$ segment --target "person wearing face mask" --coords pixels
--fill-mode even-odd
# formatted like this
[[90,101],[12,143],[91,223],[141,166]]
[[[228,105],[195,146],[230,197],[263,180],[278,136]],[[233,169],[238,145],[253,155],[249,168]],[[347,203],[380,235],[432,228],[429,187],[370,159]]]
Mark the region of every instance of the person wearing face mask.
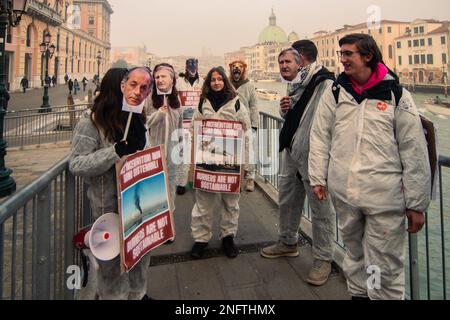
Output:
[[317,54],[317,49],[313,42],[306,40],[299,40],[293,44],[293,47],[282,51],[278,58],[281,76],[284,82],[288,83],[288,95],[280,100],[280,113],[285,120],[280,136],[280,150],[282,154],[281,171],[279,175],[279,241],[275,244],[262,249],[260,253],[264,258],[295,257],[299,256],[297,242],[302,213],[306,196],[312,211],[313,265],[307,277],[307,282],[313,285],[323,285],[328,279],[330,273],[334,247],[334,212],[329,201],[322,202],[317,200],[310,185],[308,171],[309,139],[311,127],[319,101],[324,91],[332,86],[334,77],[328,70],[316,62]]
[[175,204],[176,188],[181,160],[176,147],[179,145],[182,138],[182,123],[183,125],[182,113],[176,85],[175,71],[171,65],[166,63],[162,63],[155,66],[153,73],[154,78],[153,91],[150,99],[147,99],[145,107],[147,118],[147,125],[149,132],[149,142],[150,146],[165,145],[165,150],[171,200],[171,208],[175,211]]
[[[177,80],[176,87],[179,93],[186,92],[196,92],[201,93],[202,88],[204,81],[198,74],[198,60],[194,58],[188,58],[186,62],[185,72],[180,74]],[[191,146],[188,131],[186,128],[183,143],[183,157],[184,161],[183,165],[179,166],[180,171],[176,192],[179,196],[185,194],[187,185],[190,165],[190,158]],[[195,107],[190,104],[189,106],[183,107],[183,121],[186,122],[191,120],[194,111],[198,103],[197,101]]]
[[255,187],[254,182],[256,174],[256,162],[255,157],[257,150],[257,130],[259,126],[259,112],[257,106],[257,100],[255,88],[248,78],[247,75],[247,64],[239,59],[229,64],[231,81],[238,94],[240,99],[247,108],[247,112],[249,115],[252,128],[252,142],[253,148],[252,152],[253,156],[249,165],[246,169],[245,178],[247,179],[245,189],[246,191],[253,192]]
[[[220,227],[223,250],[228,257],[233,258],[238,255],[238,250],[235,245],[234,241],[238,228],[240,194],[216,193],[211,193],[199,190],[196,190],[196,201],[192,210],[191,231],[195,242],[191,251],[191,256],[195,259],[201,258],[208,243],[212,237],[212,224],[214,213],[217,212],[220,214]],[[191,132],[193,132],[194,122],[206,119],[216,119],[238,121],[242,123],[244,132],[250,128],[249,118],[246,111],[246,107],[242,105],[232,85],[226,75],[223,67],[215,67],[208,72],[202,90],[199,107],[195,112],[193,118],[191,125]],[[245,135],[244,142],[244,149],[245,161],[248,161],[249,139]]]
[[[88,187],[87,194],[94,220],[107,213],[118,212],[117,188],[115,163],[123,157],[144,149],[146,142],[145,116],[142,112],[142,104],[152,90],[152,83],[153,79],[149,70],[143,67],[130,70],[118,68],[110,69],[105,75],[100,86],[100,93],[95,99],[92,109],[85,112],[74,130],[74,134],[69,162],[69,169],[74,175],[83,177]],[[97,260],[99,267],[97,275],[97,294],[99,299],[104,300],[148,299],[146,283],[150,256],[146,255],[131,271],[122,274],[120,268],[120,256],[110,261]],[[127,137],[123,137],[129,115],[126,108],[134,108],[137,112],[132,114],[131,124]]]

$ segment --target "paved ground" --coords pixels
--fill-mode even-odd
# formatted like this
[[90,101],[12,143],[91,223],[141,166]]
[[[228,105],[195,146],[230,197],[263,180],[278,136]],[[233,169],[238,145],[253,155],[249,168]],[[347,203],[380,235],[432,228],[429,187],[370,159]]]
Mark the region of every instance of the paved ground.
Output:
[[[8,104],[8,111],[15,111],[32,108],[39,108],[42,104],[42,100],[44,89],[42,88],[37,88],[33,89],[29,89],[25,94],[21,92],[16,92],[10,93],[10,100]],[[52,106],[56,106],[67,105],[68,89],[66,85],[58,85],[55,87],[49,87],[49,104]],[[85,101],[89,89],[95,90],[95,85],[90,81],[87,88],[84,93],[82,89],[76,96],[74,94],[75,103]]]

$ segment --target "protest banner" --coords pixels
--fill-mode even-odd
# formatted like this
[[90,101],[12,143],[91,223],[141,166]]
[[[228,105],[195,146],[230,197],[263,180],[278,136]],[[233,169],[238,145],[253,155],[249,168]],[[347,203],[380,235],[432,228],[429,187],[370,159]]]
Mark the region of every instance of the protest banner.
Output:
[[197,121],[194,124],[194,183],[194,188],[200,190],[213,193],[223,193],[240,194],[240,189],[243,159],[244,137],[244,132],[242,122],[234,121],[211,119],[207,120]]
[[121,259],[122,271],[129,271],[149,252],[175,236],[173,221],[173,210],[170,206],[170,196],[166,163],[164,156],[164,146],[157,146],[136,153],[130,156],[123,162],[116,163],[116,172],[118,192],[118,203],[121,226]]
[[179,96],[181,104],[181,106],[183,114],[183,128],[185,129],[189,129],[189,126],[193,116],[195,110],[198,106],[200,100],[201,90],[194,90],[192,91],[179,91]]

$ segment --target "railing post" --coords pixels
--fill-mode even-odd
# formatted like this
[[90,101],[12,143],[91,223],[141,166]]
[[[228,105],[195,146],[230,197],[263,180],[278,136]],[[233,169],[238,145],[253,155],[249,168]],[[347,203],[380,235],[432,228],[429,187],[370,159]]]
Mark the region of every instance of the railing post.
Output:
[[410,290],[411,300],[420,300],[420,292],[419,263],[418,258],[419,260],[418,243],[418,238],[417,234],[409,234],[409,247],[410,279]]
[[74,129],[75,125],[75,114],[74,109],[75,111],[73,96],[69,94],[67,100],[68,109],[69,113],[69,125],[72,130]]
[[44,190],[37,195],[37,221],[35,221],[36,225],[36,253],[37,261],[35,278],[36,276],[36,286],[33,295],[37,300],[50,300],[50,288],[51,268],[50,264],[51,246],[51,237],[52,233],[51,226],[51,183]]
[[67,271],[70,266],[74,265],[74,248],[72,243],[72,239],[74,235],[75,231],[75,205],[76,201],[75,186],[76,180],[74,176],[72,175],[68,169],[66,169],[65,176],[65,202],[64,225],[64,237],[65,235],[64,244],[65,248],[64,257],[65,264],[64,265],[64,284],[63,284],[65,288],[64,293],[64,300],[72,300],[74,295],[74,291],[68,288],[66,280]]

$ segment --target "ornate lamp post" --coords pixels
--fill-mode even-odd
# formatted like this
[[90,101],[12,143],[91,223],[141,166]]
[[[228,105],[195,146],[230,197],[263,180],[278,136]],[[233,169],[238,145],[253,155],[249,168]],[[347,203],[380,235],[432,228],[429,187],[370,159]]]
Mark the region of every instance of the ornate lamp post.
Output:
[[14,180],[11,176],[12,171],[5,167],[5,160],[4,158],[6,154],[7,142],[3,139],[4,127],[5,107],[8,100],[6,95],[8,95],[5,84],[6,81],[5,76],[5,67],[6,63],[5,50],[5,44],[6,30],[8,25],[14,27],[18,26],[20,22],[22,14],[26,11],[27,0],[0,0],[0,197],[8,196],[15,192],[16,188],[16,184]]
[[101,56],[101,52],[102,51],[98,50],[97,55],[96,57],[98,66],[97,79],[98,83],[100,83],[100,66],[102,58]]
[[51,110],[49,103],[48,89],[49,85],[48,65],[49,59],[51,59],[52,58],[56,48],[53,43],[50,46],[51,39],[51,35],[48,31],[44,36],[44,41],[40,46],[40,51],[42,55],[42,56],[45,60],[45,69],[44,88],[43,103],[39,112],[50,112]]

